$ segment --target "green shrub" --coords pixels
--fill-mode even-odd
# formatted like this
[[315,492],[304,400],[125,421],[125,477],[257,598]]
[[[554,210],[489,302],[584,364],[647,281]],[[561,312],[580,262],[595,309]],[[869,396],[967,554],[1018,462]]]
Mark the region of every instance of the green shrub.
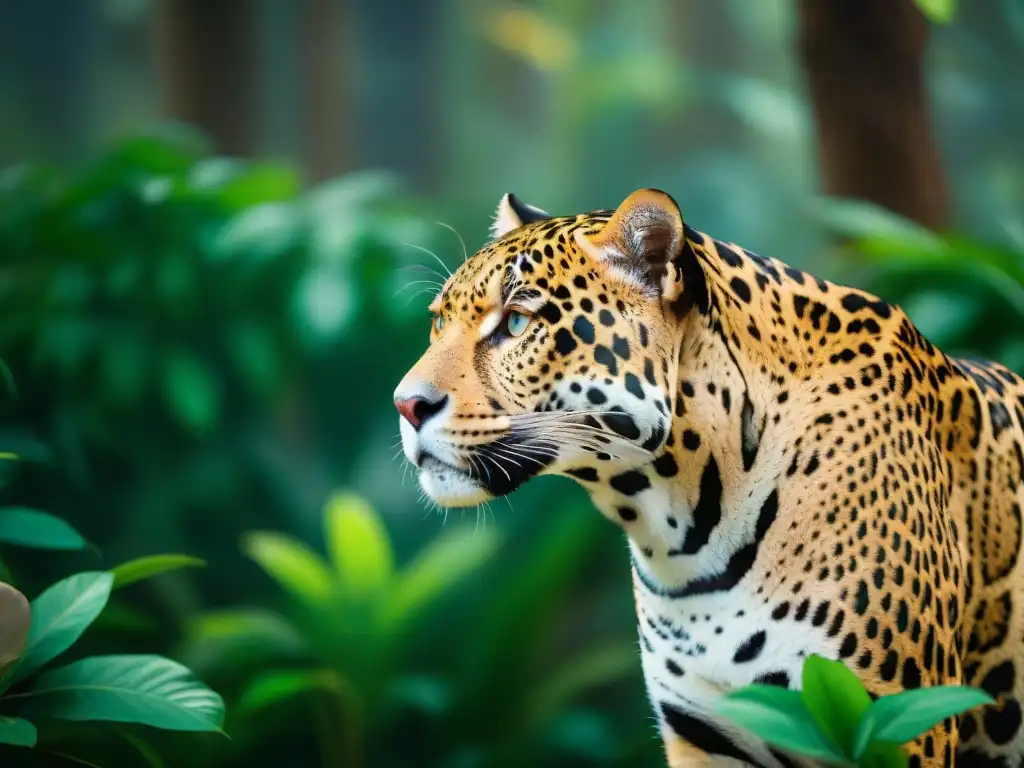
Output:
[[[482,766],[614,764],[625,759],[623,751],[643,752],[657,743],[638,718],[639,745],[620,740],[601,716],[575,705],[583,694],[637,675],[639,663],[634,639],[603,639],[560,659],[554,652],[561,627],[557,619],[588,546],[594,520],[592,510],[566,510],[561,522],[539,541],[530,560],[508,580],[492,582],[485,567],[504,545],[494,528],[469,525],[448,528],[402,567],[397,565],[386,530],[376,512],[358,496],[340,492],[327,502],[323,523],[326,559],[292,537],[270,532],[251,533],[243,539],[243,549],[286,592],[288,611],[233,609],[206,613],[191,622],[187,658],[238,691],[234,715],[238,733],[249,736],[281,728],[290,713],[305,712],[325,764],[396,766],[409,764]],[[480,607],[461,588],[470,579],[480,582],[488,597]],[[503,717],[493,718],[495,702],[501,702]],[[458,608],[455,617],[440,604]]]

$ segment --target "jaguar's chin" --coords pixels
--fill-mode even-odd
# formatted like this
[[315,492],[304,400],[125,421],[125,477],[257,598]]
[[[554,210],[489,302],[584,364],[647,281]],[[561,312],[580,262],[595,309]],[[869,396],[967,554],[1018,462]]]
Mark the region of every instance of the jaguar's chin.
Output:
[[432,456],[427,456],[422,460],[419,470],[419,484],[429,498],[443,507],[472,507],[495,498],[482,482],[466,471],[446,463]]

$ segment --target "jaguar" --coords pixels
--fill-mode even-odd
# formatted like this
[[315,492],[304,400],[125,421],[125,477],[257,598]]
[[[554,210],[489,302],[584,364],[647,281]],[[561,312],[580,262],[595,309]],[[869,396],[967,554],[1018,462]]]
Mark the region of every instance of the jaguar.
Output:
[[899,307],[866,292],[824,280],[689,227],[669,193],[641,188],[614,209],[555,217],[508,194],[500,201],[488,244],[461,264],[432,300],[430,345],[394,391],[404,452],[427,496],[442,507],[472,506],[510,493],[537,475],[561,475],[582,484],[601,514],[621,528],[628,539],[642,673],[670,766],[751,765],[777,767],[804,764],[717,716],[716,701],[725,693],[754,682],[798,689],[803,661],[812,653],[843,662],[875,697],[924,686],[963,684],[984,688],[997,704],[943,722],[907,746],[912,766],[1020,766],[1024,752],[1021,709],[1024,680],[1024,562],[1020,556],[1024,494],[1024,380],[997,363],[950,357],[929,341]]

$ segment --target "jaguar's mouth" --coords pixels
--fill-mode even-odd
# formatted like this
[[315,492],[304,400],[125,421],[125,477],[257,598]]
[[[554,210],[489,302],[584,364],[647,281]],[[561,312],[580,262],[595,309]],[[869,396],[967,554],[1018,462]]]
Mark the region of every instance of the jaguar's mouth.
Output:
[[420,486],[432,500],[445,507],[455,507],[474,506],[494,498],[495,494],[491,493],[482,481],[471,472],[448,463],[429,453],[424,453],[419,458],[418,465]]
[[455,466],[427,452],[419,455],[420,485],[432,499],[445,506],[472,506],[491,499],[509,494],[531,478],[545,470],[558,456],[554,446],[517,439],[515,435],[509,435],[487,445],[477,446],[467,460],[470,469]]

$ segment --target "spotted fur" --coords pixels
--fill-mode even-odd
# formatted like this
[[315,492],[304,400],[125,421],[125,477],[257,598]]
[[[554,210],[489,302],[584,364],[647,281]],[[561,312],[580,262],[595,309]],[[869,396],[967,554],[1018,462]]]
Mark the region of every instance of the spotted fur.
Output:
[[[537,474],[560,474],[584,485],[598,509],[628,535],[643,672],[671,766],[731,764],[782,766],[798,763],[715,717],[712,705],[723,692],[755,682],[798,688],[802,661],[812,652],[845,662],[875,696],[944,683],[979,685],[999,700],[997,705],[942,724],[909,746],[912,765],[1020,766],[1024,752],[1020,703],[1024,688],[1024,568],[1020,559],[1024,494],[1024,380],[998,364],[950,358],[927,340],[899,308],[865,292],[832,283],[686,227],[669,195],[641,189],[615,210],[554,218],[507,195],[499,211],[494,240],[461,266],[435,299],[431,346],[395,392],[398,403],[414,402],[429,419],[402,420],[404,445],[427,493],[444,505],[473,504],[511,491]],[[510,311],[530,317],[526,331],[515,338],[506,331]]]

